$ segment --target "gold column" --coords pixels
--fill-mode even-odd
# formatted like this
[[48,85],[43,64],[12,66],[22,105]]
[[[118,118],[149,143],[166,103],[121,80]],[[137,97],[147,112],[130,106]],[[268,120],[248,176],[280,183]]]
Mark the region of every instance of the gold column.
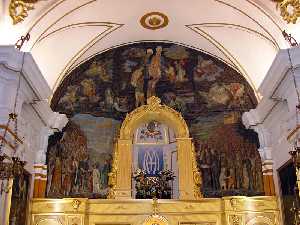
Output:
[[178,168],[179,178],[178,176],[179,184],[179,199],[183,200],[190,200],[195,199],[194,193],[194,189],[193,168],[192,147],[192,143],[191,138],[177,138],[178,156]]
[[119,139],[117,144],[118,150],[118,166],[117,170],[118,170],[117,174],[115,194],[115,198],[118,199],[127,199],[132,197],[131,194],[131,187],[132,167],[131,169],[132,163],[132,140],[123,140]]

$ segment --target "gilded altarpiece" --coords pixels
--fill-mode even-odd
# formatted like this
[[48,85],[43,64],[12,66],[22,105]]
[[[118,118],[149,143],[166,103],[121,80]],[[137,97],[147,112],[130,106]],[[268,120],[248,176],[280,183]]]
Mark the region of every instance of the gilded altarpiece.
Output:
[[[241,122],[241,114],[256,106],[256,99],[253,91],[245,79],[233,69],[220,61],[199,51],[175,44],[158,42],[144,42],[119,47],[95,56],[71,72],[64,80],[53,96],[52,105],[53,110],[69,115],[70,121],[62,133],[58,133],[50,140],[47,154],[48,174],[47,198],[32,200],[29,225],[138,225],[143,224],[176,225],[279,225],[280,221],[278,205],[275,197],[264,196],[260,157],[257,150],[259,146],[257,136],[244,128]],[[164,124],[173,130],[176,138],[179,199],[160,199],[155,203],[150,199],[133,199],[132,188],[134,134],[140,127],[154,121]],[[70,185],[64,184],[65,179],[71,179]]]

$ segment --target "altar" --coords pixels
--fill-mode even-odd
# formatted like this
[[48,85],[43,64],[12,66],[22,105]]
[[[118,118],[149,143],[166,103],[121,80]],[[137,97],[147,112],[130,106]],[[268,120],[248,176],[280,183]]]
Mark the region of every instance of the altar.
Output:
[[157,206],[153,206],[153,200],[110,200],[88,199],[62,199],[58,200],[50,199],[33,199],[31,206],[31,212],[28,224],[37,225],[144,225],[152,225],[155,223],[150,223],[154,213],[163,219],[159,220],[156,224],[163,225],[275,225],[279,224],[280,219],[279,210],[277,206],[277,201],[275,197],[226,197],[217,199],[203,199],[195,201],[189,200],[158,200]]

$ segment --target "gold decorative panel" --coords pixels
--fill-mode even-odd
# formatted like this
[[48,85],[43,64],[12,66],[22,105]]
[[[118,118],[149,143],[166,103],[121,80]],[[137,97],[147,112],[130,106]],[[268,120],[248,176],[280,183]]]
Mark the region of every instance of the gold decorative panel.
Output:
[[225,198],[204,198],[200,200],[158,200],[157,205],[157,214],[153,214],[153,200],[134,200],[130,199],[126,200],[82,199],[78,199],[81,203],[76,211],[73,206],[73,199],[34,199],[31,203],[31,223],[27,225],[125,225],[144,225],[152,217],[156,215],[160,218],[164,218],[160,224],[177,225],[272,225],[279,225],[280,220],[279,211],[277,204],[277,199],[274,197],[229,197]]

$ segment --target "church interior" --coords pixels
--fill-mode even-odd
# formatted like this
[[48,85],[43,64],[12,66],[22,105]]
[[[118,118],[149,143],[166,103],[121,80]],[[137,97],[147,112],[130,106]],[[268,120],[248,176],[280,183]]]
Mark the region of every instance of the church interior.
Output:
[[300,225],[300,47],[300,0],[168,0],[162,1],[122,0],[0,0],[0,225]]

